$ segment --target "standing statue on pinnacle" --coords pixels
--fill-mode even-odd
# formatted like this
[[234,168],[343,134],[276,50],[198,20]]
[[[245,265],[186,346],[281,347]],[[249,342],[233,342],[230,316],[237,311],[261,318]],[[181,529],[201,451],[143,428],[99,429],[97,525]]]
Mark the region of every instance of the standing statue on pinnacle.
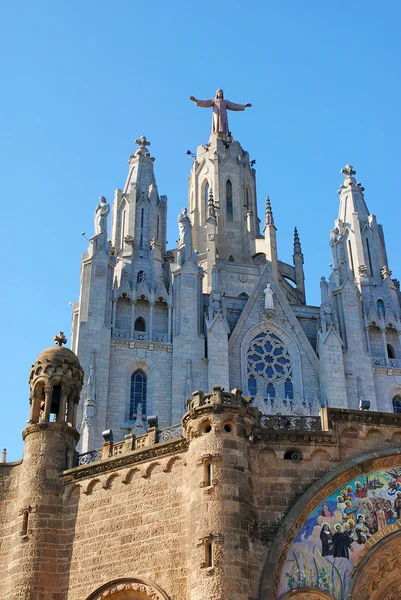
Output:
[[192,245],[192,225],[190,219],[187,214],[187,209],[184,207],[178,217],[179,232],[180,234],[179,246]]
[[105,198],[106,197],[101,196],[99,200],[99,204],[96,206],[94,218],[95,231],[95,235],[103,233],[107,234],[107,218],[110,212],[110,207]]
[[243,104],[237,104],[224,99],[223,89],[217,89],[216,96],[214,99],[204,100],[199,100],[192,96],[190,98],[197,106],[207,108],[213,107],[212,133],[217,134],[221,133],[225,135],[229,134],[227,110],[239,111],[243,111],[247,108],[253,106],[249,103]]

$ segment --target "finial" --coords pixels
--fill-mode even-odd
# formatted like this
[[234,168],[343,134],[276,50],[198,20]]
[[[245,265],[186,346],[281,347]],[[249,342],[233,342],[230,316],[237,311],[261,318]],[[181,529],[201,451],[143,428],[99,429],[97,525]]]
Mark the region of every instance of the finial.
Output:
[[297,227],[295,227],[294,230],[294,255],[301,255],[302,253],[301,245],[299,235],[297,229]]
[[274,225],[274,219],[269,196],[266,196],[266,200],[265,219],[265,225]]
[[342,191],[349,186],[356,191],[364,192],[364,188],[360,182],[357,182],[354,176],[356,172],[351,165],[347,164],[341,171],[344,175],[344,183],[340,186],[339,195]]
[[347,164],[342,170],[341,168],[341,173],[342,173],[347,177],[351,177],[356,174],[356,172],[351,165]]
[[150,146],[150,142],[148,142],[146,136],[142,135],[139,139],[134,140],[134,143],[141,147],[145,149],[147,147],[145,146]]
[[214,201],[213,192],[211,188],[209,189],[208,204],[208,217],[215,218],[216,216]]
[[64,334],[65,333],[61,331],[53,338],[56,344],[56,345],[61,346],[67,343],[67,339]]

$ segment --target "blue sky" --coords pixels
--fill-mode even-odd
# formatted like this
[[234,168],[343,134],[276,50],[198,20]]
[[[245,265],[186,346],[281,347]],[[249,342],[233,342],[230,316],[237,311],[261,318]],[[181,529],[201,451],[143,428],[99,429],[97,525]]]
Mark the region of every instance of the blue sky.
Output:
[[28,372],[39,351],[52,344],[53,335],[61,329],[70,334],[70,301],[78,299],[80,258],[87,245],[80,232],[92,233],[93,210],[101,194],[111,200],[115,188],[124,186],[128,157],[135,147],[133,140],[144,133],[151,142],[159,191],[169,197],[169,245],[177,238],[176,215],[187,202],[187,179],[191,165],[185,151],[209,140],[211,114],[192,105],[188,97],[209,98],[221,86],[229,100],[254,104],[246,113],[230,113],[230,129],[256,162],[258,199],[262,219],[266,193],[271,197],[278,234],[279,258],[291,262],[293,227],[298,226],[304,253],[308,304],[319,304],[319,278],[330,273],[329,231],[337,214],[341,168],[349,161],[356,169],[369,208],[383,225],[393,277],[401,277],[398,267],[401,211],[398,177],[400,163],[401,49],[401,3],[390,0],[383,4],[371,1],[331,2],[292,0],[214,3],[180,1],[47,1],[3,3],[0,12],[0,75],[2,86],[0,101],[0,176],[3,230],[2,356],[3,380],[1,401],[0,446],[8,448],[10,461],[22,456],[21,432],[29,415]]

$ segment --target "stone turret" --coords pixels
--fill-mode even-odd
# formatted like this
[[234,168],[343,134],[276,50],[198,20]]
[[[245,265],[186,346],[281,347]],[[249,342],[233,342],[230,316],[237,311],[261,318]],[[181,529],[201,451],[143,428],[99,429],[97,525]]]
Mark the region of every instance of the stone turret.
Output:
[[305,304],[306,303],[305,292],[305,282],[304,271],[303,267],[304,261],[300,240],[297,228],[295,226],[294,231],[294,240],[293,261],[295,269],[295,275],[297,288],[302,296],[302,303]]
[[252,561],[248,527],[253,518],[253,495],[250,483],[251,471],[248,438],[257,419],[258,409],[250,407],[250,398],[244,398],[239,388],[229,393],[216,386],[211,394],[205,394],[199,391],[194,393],[192,400],[188,401],[188,411],[182,419],[189,445],[187,459],[187,477],[191,484],[188,488],[189,546],[188,584],[187,595],[188,600],[208,600],[215,597],[224,600],[240,600],[251,597],[252,577],[249,565]]
[[72,351],[61,346],[67,341],[61,331],[55,338],[57,345],[41,352],[31,369],[29,381],[31,393],[30,399],[31,407],[28,425],[23,432],[24,454],[19,477],[19,528],[20,540],[13,546],[10,559],[11,571],[9,578],[11,589],[4,593],[6,598],[40,598],[52,600],[57,596],[66,597],[68,589],[68,572],[65,567],[66,559],[60,555],[60,550],[66,543],[62,510],[64,485],[59,475],[67,468],[74,466],[75,449],[79,436],[76,427],[76,411],[83,380],[83,372],[78,359]]

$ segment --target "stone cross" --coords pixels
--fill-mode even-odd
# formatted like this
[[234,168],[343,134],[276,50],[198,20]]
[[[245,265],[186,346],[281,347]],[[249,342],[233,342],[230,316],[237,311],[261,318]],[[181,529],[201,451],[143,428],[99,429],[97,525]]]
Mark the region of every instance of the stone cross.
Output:
[[65,333],[60,331],[57,335],[53,338],[56,343],[56,345],[61,346],[67,343],[67,339],[64,334]]
[[134,143],[139,145],[141,148],[145,148],[146,146],[150,146],[150,142],[148,142],[146,136],[143,136],[143,135],[138,139],[134,140]]

